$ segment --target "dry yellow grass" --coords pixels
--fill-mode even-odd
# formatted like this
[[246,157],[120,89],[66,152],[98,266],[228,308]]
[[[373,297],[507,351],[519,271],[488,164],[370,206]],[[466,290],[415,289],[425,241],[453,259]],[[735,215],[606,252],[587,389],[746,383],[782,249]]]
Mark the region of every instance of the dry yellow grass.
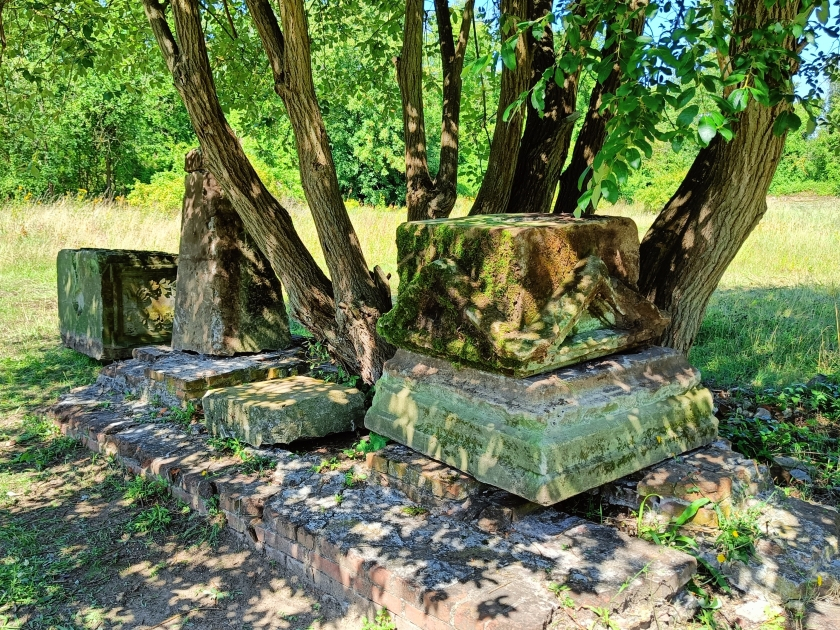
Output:
[[[840,293],[840,222],[837,199],[770,199],[766,217],[745,244],[724,277],[711,305],[691,358],[711,378],[721,383],[751,382],[760,386],[810,378],[816,372],[840,372],[840,354],[835,309]],[[55,298],[55,256],[60,248],[99,247],[178,251],[179,211],[160,212],[123,205],[97,204],[70,198],[50,204],[17,204],[0,209],[0,356],[15,356],[29,351],[36,344],[55,344],[57,337]],[[370,266],[380,264],[392,277],[392,288],[397,289],[395,238],[396,227],[404,220],[404,209],[355,207],[349,210]],[[323,258],[311,218],[306,208],[290,203],[290,212],[303,241],[323,267]],[[643,234],[654,217],[631,206],[615,206],[605,212],[633,217]],[[453,215],[464,215],[469,203],[462,199]]]

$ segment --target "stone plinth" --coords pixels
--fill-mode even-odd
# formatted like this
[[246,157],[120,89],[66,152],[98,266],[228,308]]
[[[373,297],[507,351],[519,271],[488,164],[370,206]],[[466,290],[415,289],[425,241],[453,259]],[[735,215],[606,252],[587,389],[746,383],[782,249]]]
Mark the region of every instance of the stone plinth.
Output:
[[199,152],[188,153],[186,187],[183,205],[177,292],[172,340],[173,349],[192,351],[204,354],[229,356],[237,353],[284,349],[290,342],[289,326],[279,281],[267,261],[247,234],[241,220],[225,196],[212,174],[202,168]]
[[102,384],[118,391],[132,394],[144,400],[157,400],[165,406],[182,406],[191,401],[196,403],[210,389],[281,378],[303,374],[310,370],[300,338],[295,338],[292,345],[285,350],[233,357],[198,356],[194,354],[171,350],[165,346],[134,348],[132,360],[115,363],[105,367],[100,375],[99,380]]
[[639,346],[657,337],[668,320],[635,290],[639,272],[638,230],[631,219],[619,217],[594,217],[586,219],[541,215],[494,215],[403,223],[398,229],[397,238],[400,284],[396,307],[379,320],[379,332],[396,346],[481,369],[524,377]]
[[58,304],[61,336],[64,345],[99,360],[110,360],[130,357],[133,348],[149,344],[168,343],[171,337],[177,268],[177,256],[163,252],[93,249],[61,250],[57,256]]
[[215,435],[234,438],[256,447],[265,444],[287,444],[301,438],[322,437],[331,433],[351,431],[364,415],[364,394],[357,389],[302,376],[241,385],[207,391],[202,400],[208,429]]
[[653,346],[641,352],[620,354],[537,376],[519,379],[469,368],[459,368],[449,362],[401,350],[385,366],[372,406],[365,417],[365,427],[461,470],[479,480],[547,506],[714,440],[718,424],[712,413],[712,395],[700,385],[699,374],[677,351]]

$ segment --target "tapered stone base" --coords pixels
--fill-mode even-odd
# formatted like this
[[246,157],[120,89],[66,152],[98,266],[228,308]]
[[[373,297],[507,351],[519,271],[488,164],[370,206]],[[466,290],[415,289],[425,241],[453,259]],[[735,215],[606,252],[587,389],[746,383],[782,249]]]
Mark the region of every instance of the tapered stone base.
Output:
[[666,348],[652,347],[639,352],[614,355],[545,374],[519,379],[469,368],[460,368],[447,361],[400,350],[385,366],[382,378],[378,381],[374,401],[365,418],[365,427],[465,472],[479,480],[547,506],[712,441],[717,436],[717,421],[712,413],[712,394],[700,385],[700,375],[678,352]]

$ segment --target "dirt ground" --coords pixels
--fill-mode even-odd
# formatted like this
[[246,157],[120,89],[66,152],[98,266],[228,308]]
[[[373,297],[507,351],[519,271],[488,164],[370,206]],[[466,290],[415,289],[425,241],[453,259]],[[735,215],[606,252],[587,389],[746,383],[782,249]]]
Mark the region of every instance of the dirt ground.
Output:
[[361,620],[344,618],[337,602],[321,599],[300,585],[295,577],[287,578],[268,560],[243,545],[234,535],[168,497],[158,503],[171,514],[171,521],[160,533],[140,533],[134,524],[147,505],[124,498],[131,477],[113,462],[54,435],[41,434],[25,439],[27,431],[18,418],[0,422],[0,575],[0,602],[29,601],[28,605],[0,605],[0,628],[84,628],[88,629],[131,628],[139,630],[187,628],[214,630],[224,628],[263,629],[359,629]]

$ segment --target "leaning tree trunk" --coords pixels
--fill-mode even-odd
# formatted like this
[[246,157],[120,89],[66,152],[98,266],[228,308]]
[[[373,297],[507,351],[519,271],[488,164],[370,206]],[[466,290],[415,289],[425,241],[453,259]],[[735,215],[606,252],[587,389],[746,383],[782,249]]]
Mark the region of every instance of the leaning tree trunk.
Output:
[[[507,121],[504,120],[504,112],[528,87],[530,79],[530,53],[525,33],[519,36],[515,51],[516,59],[516,67],[512,70],[504,66],[502,70],[500,93],[495,126],[488,163],[481,186],[470,211],[469,215],[502,213],[506,211],[514,177],[523,122],[521,108],[511,114]],[[528,0],[502,0],[501,7],[502,19],[506,15],[512,15],[520,19],[528,15]],[[507,32],[501,36],[506,39],[513,33]]]
[[[576,118],[576,107],[580,74],[579,70],[565,77],[563,86],[550,79],[546,88],[544,111],[539,113],[529,101],[524,132],[520,142],[511,194],[506,211],[510,213],[541,213],[549,210],[560,172],[567,157]],[[539,41],[529,33],[528,38],[532,50],[531,87],[535,85],[546,70],[555,64],[554,36],[551,26],[547,24]],[[535,0],[533,7],[533,13],[530,19],[539,19],[552,10],[553,0]],[[581,30],[580,38],[585,41],[591,37],[597,22],[593,21]]]
[[[361,374],[367,382],[374,382],[381,369],[381,358],[372,353],[359,353],[355,329],[337,321],[337,310],[346,310],[333,299],[333,286],[318,266],[298,236],[288,213],[266,189],[244,152],[238,139],[228,124],[219,104],[207,53],[197,0],[173,0],[172,5],[177,37],[171,31],[162,5],[156,0],[143,0],[145,12],[200,143],[207,166],[222,186],[247,229],[283,283],[288,293],[292,314],[318,338],[324,340],[338,360],[352,372]],[[358,319],[366,322],[367,314],[362,313]]]
[[[697,334],[709,300],[725,271],[746,239],[766,212],[766,196],[784,147],[785,135],[775,136],[772,129],[777,116],[791,107],[784,101],[773,107],[765,107],[752,100],[736,122],[734,139],[727,143],[719,134],[698,155],[683,182],[652,225],[641,243],[640,291],[670,315],[672,320],[663,334],[662,343],[687,353]],[[739,30],[747,25],[760,27],[779,21],[786,23],[798,14],[799,2],[793,1],[765,8],[764,0],[740,0],[736,5],[736,14],[743,16]],[[795,50],[796,42],[789,38],[786,44],[789,50]],[[792,76],[796,68],[787,68]]]
[[281,58],[271,63],[272,68],[282,63],[282,71],[275,75],[275,90],[284,102],[295,136],[302,187],[312,215],[332,281],[336,304],[335,317],[342,335],[353,345],[359,373],[365,382],[372,384],[380,377],[384,361],[392,356],[395,349],[377,334],[376,324],[379,317],[391,308],[391,296],[387,282],[381,273],[369,271],[358,237],[351,222],[341,195],[329,140],[315,91],[312,75],[310,44],[303,0],[281,0],[280,7],[282,34],[277,27],[276,19],[266,0],[246,0],[267,53],[272,56],[280,53]]

